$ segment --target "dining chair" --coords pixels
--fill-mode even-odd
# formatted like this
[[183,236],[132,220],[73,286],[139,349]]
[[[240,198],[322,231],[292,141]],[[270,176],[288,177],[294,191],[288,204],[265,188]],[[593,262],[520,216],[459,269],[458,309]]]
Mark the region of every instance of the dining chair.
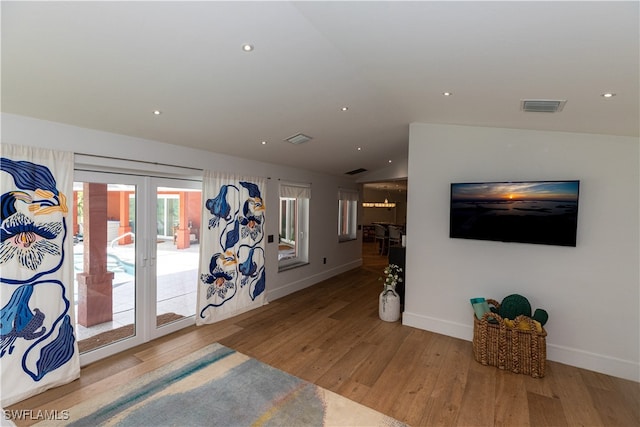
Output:
[[385,227],[379,224],[374,224],[375,230],[375,239],[376,243],[380,242],[380,249],[379,253],[382,255],[385,254],[386,249],[388,240],[388,236],[387,231]]
[[402,231],[399,227],[391,225],[388,227],[389,233],[389,246],[401,245],[402,237]]

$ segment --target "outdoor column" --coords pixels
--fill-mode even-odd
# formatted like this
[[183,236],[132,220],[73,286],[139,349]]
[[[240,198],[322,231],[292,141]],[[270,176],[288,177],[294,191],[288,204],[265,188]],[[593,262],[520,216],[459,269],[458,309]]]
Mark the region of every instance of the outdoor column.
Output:
[[188,222],[188,216],[187,214],[188,210],[186,205],[187,201],[186,194],[188,194],[184,192],[179,192],[179,224],[178,229],[176,232],[176,243],[177,249],[184,249],[190,247],[190,230]]
[[112,320],[113,303],[112,292],[112,284],[115,273],[107,271],[107,184],[84,183],[83,193],[84,213],[84,234],[83,273],[77,273],[78,291],[78,323],[83,326],[88,327]]
[[74,190],[73,193],[73,216],[72,214],[73,222],[73,234],[74,236],[78,234],[79,234],[80,230],[78,222],[78,192]]
[[131,228],[129,224],[129,198],[130,192],[126,191],[120,191],[119,194],[119,221],[120,219],[118,236],[124,236],[119,239],[118,240],[118,245],[124,245],[131,244],[133,241],[131,234],[125,236],[127,233],[131,232]]

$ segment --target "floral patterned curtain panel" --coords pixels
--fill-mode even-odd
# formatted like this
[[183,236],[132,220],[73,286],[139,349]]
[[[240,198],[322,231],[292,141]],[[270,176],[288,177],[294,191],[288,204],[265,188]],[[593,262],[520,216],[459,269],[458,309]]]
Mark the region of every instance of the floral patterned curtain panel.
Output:
[[68,198],[73,192],[73,153],[4,144],[0,145],[0,192],[1,196],[0,255],[1,282],[0,287],[0,398],[2,406],[7,406],[52,387],[64,384],[78,378],[80,373],[78,349],[74,334],[73,255],[71,210]]
[[263,305],[265,301],[265,212],[264,197],[266,180],[262,178],[245,178],[228,174],[205,171],[203,182],[203,194],[202,227],[200,249],[200,262],[196,320],[197,325],[213,323]]

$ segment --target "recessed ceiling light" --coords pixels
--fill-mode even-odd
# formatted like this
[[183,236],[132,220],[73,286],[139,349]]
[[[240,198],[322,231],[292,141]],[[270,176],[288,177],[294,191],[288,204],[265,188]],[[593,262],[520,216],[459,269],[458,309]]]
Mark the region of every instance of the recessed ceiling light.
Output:
[[343,106],[342,108],[341,106],[341,111],[347,111],[348,109],[348,107],[347,106]]
[[254,46],[250,44],[243,44],[242,46],[242,50],[246,52],[251,52],[254,48]]
[[266,145],[267,143],[268,142],[264,140],[262,141],[261,142],[262,145]]
[[159,110],[154,110],[153,113],[155,115],[160,115],[163,113]]
[[357,147],[357,151],[361,151],[362,149],[362,147]]
[[388,163],[392,163],[392,160],[388,160]]
[[604,93],[600,96],[603,96],[605,98],[611,98],[617,95],[614,93]]
[[446,97],[451,96],[452,96],[452,93],[450,92],[443,92],[442,95],[444,96],[448,96]]

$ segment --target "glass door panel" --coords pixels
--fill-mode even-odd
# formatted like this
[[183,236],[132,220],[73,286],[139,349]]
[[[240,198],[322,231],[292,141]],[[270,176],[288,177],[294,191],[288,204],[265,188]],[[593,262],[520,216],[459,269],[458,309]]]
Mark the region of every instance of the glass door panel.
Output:
[[76,310],[76,335],[81,355],[137,336],[136,323],[136,276],[137,244],[135,231],[136,213],[136,195],[139,183],[129,182],[121,176],[108,174],[94,174],[80,181],[77,173],[73,194],[74,208],[74,287]]
[[171,324],[192,324],[195,313],[198,276],[198,267],[201,219],[201,183],[186,181],[165,181],[157,180],[156,193],[158,223],[162,217],[163,229],[158,226],[156,253],[156,315],[155,324],[157,328]]

